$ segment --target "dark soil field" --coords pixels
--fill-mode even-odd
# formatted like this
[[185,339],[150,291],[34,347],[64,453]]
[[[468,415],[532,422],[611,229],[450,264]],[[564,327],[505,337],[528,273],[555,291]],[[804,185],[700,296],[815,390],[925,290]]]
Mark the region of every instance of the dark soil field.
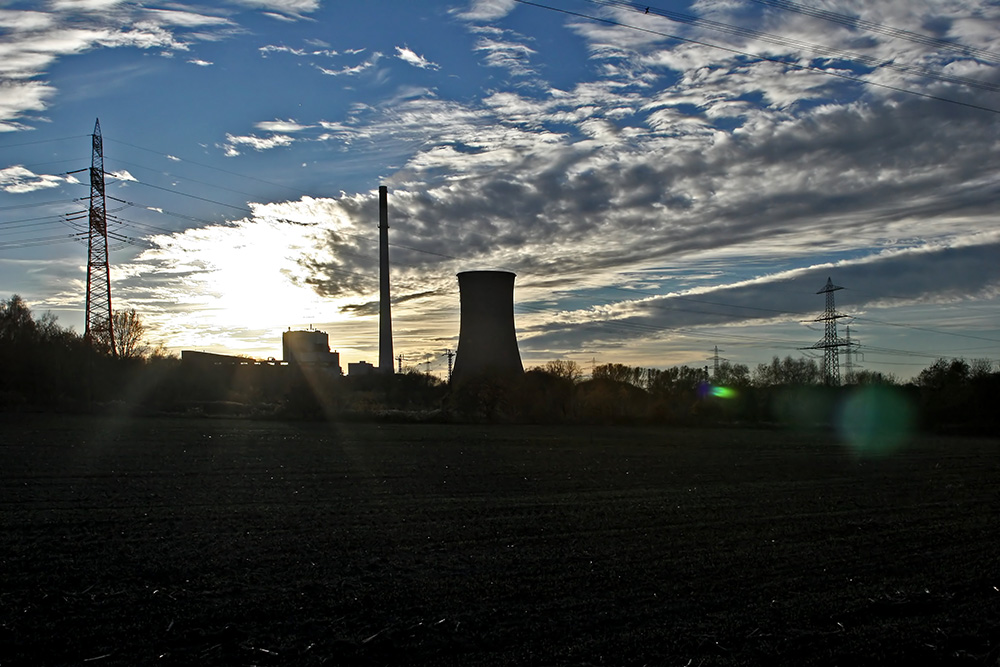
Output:
[[884,458],[860,458],[829,435],[768,431],[358,424],[312,425],[244,421],[81,418],[40,416],[0,416],[0,665],[727,665],[1000,665],[1000,444],[997,440],[922,438]]

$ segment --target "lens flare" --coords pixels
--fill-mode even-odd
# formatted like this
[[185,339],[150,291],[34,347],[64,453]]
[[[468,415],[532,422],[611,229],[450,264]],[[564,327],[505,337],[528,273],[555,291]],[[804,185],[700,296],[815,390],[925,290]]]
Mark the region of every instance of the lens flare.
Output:
[[729,398],[734,398],[736,395],[736,391],[732,388],[717,386],[713,386],[711,389],[711,395],[716,397],[728,399]]
[[909,398],[895,387],[873,385],[860,388],[849,396],[843,405],[839,417],[839,431],[843,439],[860,455],[876,457],[888,456],[905,445],[912,435],[915,421],[915,410]]
[[701,383],[698,388],[698,393],[700,397],[704,398],[709,396],[726,399],[735,398],[737,394],[735,390],[731,388],[711,385],[706,383]]

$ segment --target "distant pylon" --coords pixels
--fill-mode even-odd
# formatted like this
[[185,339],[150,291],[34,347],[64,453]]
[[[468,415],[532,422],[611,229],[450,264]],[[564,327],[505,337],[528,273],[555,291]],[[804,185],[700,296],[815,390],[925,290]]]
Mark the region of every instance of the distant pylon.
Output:
[[840,348],[849,345],[846,341],[840,338],[837,333],[837,319],[847,316],[836,312],[834,292],[843,288],[833,284],[829,276],[826,285],[817,294],[826,294],[826,306],[824,315],[813,321],[826,323],[823,339],[808,349],[822,349],[824,353],[822,365],[822,373],[825,385],[840,386],[840,371],[839,358]]
[[84,338],[87,343],[93,345],[95,337],[108,342],[112,356],[116,356],[116,349],[113,325],[108,244],[105,186],[103,159],[103,145],[100,124],[97,118],[92,139],[92,165],[90,169],[91,189],[90,193],[86,309],[86,317]]
[[717,345],[714,348],[714,355],[710,358],[713,362],[713,378],[718,377],[720,364],[721,361],[728,361],[728,360],[719,356],[720,351],[725,351],[719,349]]
[[845,380],[848,384],[852,384],[856,381],[857,367],[855,359],[858,354],[857,350],[861,343],[851,337],[851,328],[849,324],[846,328],[845,347]]
[[452,349],[447,349],[445,353],[447,357],[448,369],[448,381],[450,385],[452,378],[453,361],[455,353]]

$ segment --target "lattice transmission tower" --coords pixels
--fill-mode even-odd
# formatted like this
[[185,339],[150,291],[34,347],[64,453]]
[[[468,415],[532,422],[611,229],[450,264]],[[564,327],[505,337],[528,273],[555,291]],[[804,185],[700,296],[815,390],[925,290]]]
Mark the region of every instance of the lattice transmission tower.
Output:
[[708,359],[713,361],[713,379],[718,378],[719,374],[720,366],[720,362],[724,362],[729,360],[722,357],[720,357],[719,353],[725,350],[720,350],[717,345],[714,348],[714,352],[713,356]]
[[837,332],[837,320],[848,316],[836,312],[834,292],[844,288],[833,284],[829,276],[826,285],[817,294],[826,294],[826,305],[824,315],[813,321],[825,323],[824,338],[808,349],[823,349],[822,373],[825,385],[840,386],[840,368],[839,359],[840,349],[849,345],[848,341],[840,338]]
[[92,346],[95,340],[108,344],[112,356],[116,356],[112,311],[105,188],[105,179],[103,155],[103,145],[100,124],[97,118],[92,139],[92,164],[90,170],[89,236],[88,249],[85,339]]
[[845,358],[845,379],[848,384],[853,384],[857,378],[857,370],[859,367],[857,363],[857,357],[864,357],[857,351],[860,346],[860,342],[856,339],[852,339],[850,324],[846,328],[845,348],[844,352]]

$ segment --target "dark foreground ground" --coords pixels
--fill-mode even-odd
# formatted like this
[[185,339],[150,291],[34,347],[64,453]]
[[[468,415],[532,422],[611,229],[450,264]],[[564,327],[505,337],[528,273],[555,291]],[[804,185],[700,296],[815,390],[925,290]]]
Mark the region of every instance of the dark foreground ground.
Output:
[[717,665],[1000,664],[1000,441],[926,438],[884,458],[859,458],[830,438],[786,432],[420,425],[312,425],[202,420],[134,420],[0,416],[0,665],[341,665]]

